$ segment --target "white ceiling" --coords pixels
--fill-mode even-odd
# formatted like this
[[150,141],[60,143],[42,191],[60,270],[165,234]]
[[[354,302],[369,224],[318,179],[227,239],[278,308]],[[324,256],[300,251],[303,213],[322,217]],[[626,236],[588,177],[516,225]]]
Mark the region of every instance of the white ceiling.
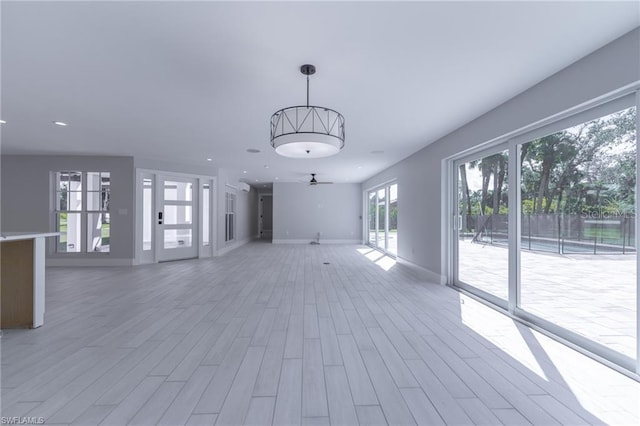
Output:
[[[639,25],[640,13],[637,2],[447,2],[312,2],[93,2],[2,2],[2,120],[2,152],[16,154],[54,153],[124,155],[243,170],[249,182],[297,181],[316,171],[319,180],[359,182],[388,167]],[[346,146],[338,156],[315,160],[297,160],[278,157],[269,145],[269,118],[277,109],[305,102],[305,81],[298,68],[305,63],[315,64],[318,70],[311,80],[311,103],[340,111],[346,118]],[[54,119],[69,123],[68,127],[53,126]],[[261,149],[259,154],[246,153],[247,148]]]

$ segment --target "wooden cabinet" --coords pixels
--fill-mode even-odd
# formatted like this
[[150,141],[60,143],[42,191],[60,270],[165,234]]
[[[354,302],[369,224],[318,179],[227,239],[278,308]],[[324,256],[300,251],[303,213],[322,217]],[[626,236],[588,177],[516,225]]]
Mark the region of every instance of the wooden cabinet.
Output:
[[45,296],[45,238],[52,236],[57,236],[59,233],[11,233],[0,235],[0,328],[36,328],[44,324]]

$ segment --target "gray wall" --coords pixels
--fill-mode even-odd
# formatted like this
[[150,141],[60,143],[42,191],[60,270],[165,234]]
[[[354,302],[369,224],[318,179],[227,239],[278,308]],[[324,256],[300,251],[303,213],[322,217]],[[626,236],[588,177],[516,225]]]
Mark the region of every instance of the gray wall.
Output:
[[[135,183],[133,161],[132,157],[47,156],[46,156],[25,156],[1,155],[2,213],[1,231],[55,231],[52,209],[51,173],[58,171],[100,171],[111,172],[111,229],[110,254],[103,256],[111,261],[122,260],[129,263],[134,258],[134,205]],[[65,258],[90,257],[94,258],[102,256],[94,254],[69,253],[61,256]],[[49,257],[56,257],[56,253],[51,253]]]
[[444,172],[443,159],[521,128],[636,82],[640,81],[640,29],[636,29],[575,63],[473,121],[442,138],[406,159],[362,183],[363,191],[397,177],[399,206],[398,211],[398,256],[439,275],[444,274],[442,248],[443,224],[441,196]]
[[335,242],[362,241],[362,197],[360,184],[340,184],[311,186],[300,183],[273,183],[273,242],[308,242],[315,239],[317,232],[322,232],[321,241]]
[[[238,189],[240,181],[240,172],[220,168],[218,174],[218,180],[217,205],[218,211],[217,234],[217,242],[218,254],[223,254],[245,243],[255,236],[255,232],[253,222],[257,220],[257,192],[254,188],[249,192],[245,192]],[[225,200],[227,187],[231,187],[237,195],[235,218],[236,222],[235,237],[234,241],[230,242],[225,242]]]
[[250,192],[239,191],[238,202],[237,217],[238,221],[236,230],[237,234],[237,240],[245,242],[248,240],[255,239],[257,234],[258,208],[258,194],[256,188],[251,188]]

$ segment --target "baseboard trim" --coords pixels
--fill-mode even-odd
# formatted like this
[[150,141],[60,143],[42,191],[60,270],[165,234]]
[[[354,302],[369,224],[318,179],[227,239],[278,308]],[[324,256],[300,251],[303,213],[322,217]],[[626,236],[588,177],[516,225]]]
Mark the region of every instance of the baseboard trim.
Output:
[[[274,244],[310,244],[316,240],[310,239],[273,239],[272,242]],[[356,245],[360,245],[362,240],[333,239],[329,240],[325,240],[321,239],[319,244],[335,244]]]
[[134,259],[110,258],[59,258],[46,258],[46,267],[109,267],[130,266],[134,265]]
[[416,264],[412,262],[398,256],[396,259],[397,264],[406,267],[413,275],[422,280],[435,283],[442,285],[446,285],[446,277]]
[[214,255],[215,256],[221,256],[226,254],[250,242],[252,240],[249,238],[241,240],[240,240],[231,245],[223,247],[224,248],[217,249]]

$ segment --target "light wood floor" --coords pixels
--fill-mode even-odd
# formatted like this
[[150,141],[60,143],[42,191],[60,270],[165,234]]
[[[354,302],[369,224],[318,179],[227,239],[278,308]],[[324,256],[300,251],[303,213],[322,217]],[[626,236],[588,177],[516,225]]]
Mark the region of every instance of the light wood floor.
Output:
[[6,330],[2,338],[2,416],[42,417],[47,424],[115,425],[136,424],[306,424],[310,425],[393,424],[640,424],[640,384],[533,331],[447,287],[421,282],[397,265],[386,271],[364,255],[370,250],[361,246],[293,246],[252,243],[219,258],[125,268],[52,268],[47,271],[47,309],[45,326],[37,330]]

